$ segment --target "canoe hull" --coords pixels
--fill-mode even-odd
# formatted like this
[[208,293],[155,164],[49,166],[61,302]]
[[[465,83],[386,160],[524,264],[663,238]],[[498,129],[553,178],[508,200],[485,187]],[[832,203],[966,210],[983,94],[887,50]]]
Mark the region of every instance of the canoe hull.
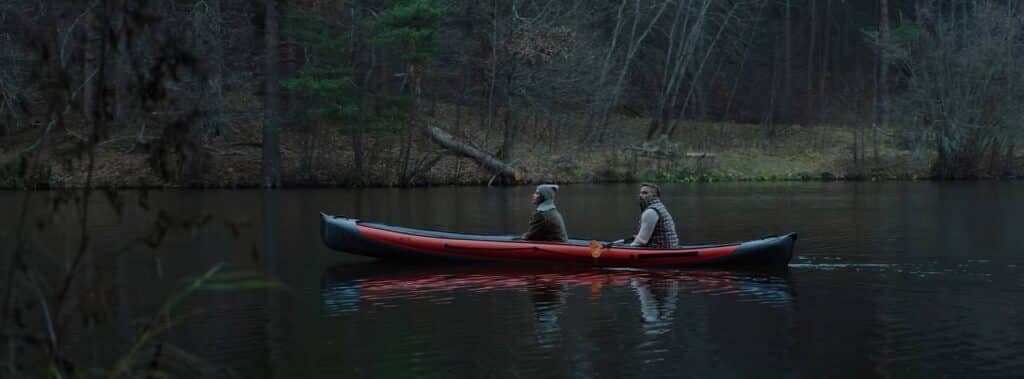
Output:
[[514,236],[474,235],[405,228],[373,223],[321,213],[321,237],[328,247],[337,251],[381,259],[431,261],[506,261],[577,264],[620,267],[685,266],[736,266],[785,267],[791,259],[797,235],[793,233],[767,237],[751,241],[722,244],[689,245],[671,249],[637,248],[619,245],[607,246],[606,242],[595,243],[583,240],[571,240],[567,243],[517,240]]

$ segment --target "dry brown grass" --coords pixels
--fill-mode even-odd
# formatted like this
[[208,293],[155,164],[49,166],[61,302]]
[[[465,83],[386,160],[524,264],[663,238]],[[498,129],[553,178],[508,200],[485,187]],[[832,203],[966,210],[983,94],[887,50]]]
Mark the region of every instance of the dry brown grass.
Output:
[[[684,157],[655,159],[632,154],[623,148],[642,145],[649,119],[620,117],[612,119],[602,142],[584,138],[585,114],[520,114],[511,162],[525,170],[527,180],[564,183],[647,180],[674,181],[711,180],[798,180],[827,178],[856,178],[909,179],[927,177],[929,154],[896,149],[888,139],[882,141],[879,161],[867,160],[858,167],[852,160],[853,129],[832,125],[796,125],[776,126],[724,123],[683,123],[669,144],[662,145],[679,153],[709,153],[709,158]],[[494,176],[467,158],[457,157],[435,145],[423,132],[413,132],[411,167],[422,167],[411,181],[400,180],[402,131],[376,131],[367,136],[364,174],[355,174],[352,141],[344,125],[323,124],[312,127],[283,129],[281,135],[283,179],[286,186],[379,186],[489,183]],[[251,121],[226,125],[219,136],[203,137],[205,170],[198,178],[160,177],[147,160],[150,155],[134,147],[136,130],[120,130],[97,148],[93,184],[99,187],[253,187],[261,184],[261,121],[255,116]],[[466,142],[493,155],[500,152],[504,130],[502,114],[496,117],[492,128],[481,127],[481,118],[473,109],[438,103],[423,115],[418,124],[439,126]],[[86,183],[85,157],[67,162],[49,162],[45,171],[30,184],[5,177],[4,187],[78,187]],[[5,138],[0,144],[7,153],[33,140],[30,133]],[[244,97],[226,99],[229,109],[255,106]],[[74,142],[68,133],[54,135],[54,146],[64,146]],[[147,137],[159,137],[160,129],[147,130]],[[315,141],[315,154],[308,153]]]

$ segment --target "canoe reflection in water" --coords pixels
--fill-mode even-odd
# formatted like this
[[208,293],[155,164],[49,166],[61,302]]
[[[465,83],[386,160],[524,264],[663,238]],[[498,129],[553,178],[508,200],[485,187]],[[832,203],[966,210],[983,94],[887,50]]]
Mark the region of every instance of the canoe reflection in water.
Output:
[[[524,291],[533,308],[541,345],[547,345],[547,338],[556,338],[559,330],[558,321],[567,303],[573,300],[594,303],[602,302],[602,293],[633,293],[639,307],[637,314],[646,334],[660,334],[670,330],[679,305],[686,302],[680,296],[716,296],[739,302],[747,302],[777,307],[790,305],[795,297],[787,272],[653,269],[596,269],[546,268],[533,266],[483,265],[435,265],[420,267],[382,262],[373,262],[362,264],[346,264],[333,266],[325,271],[321,291],[322,300],[328,317],[338,317],[375,308],[390,308],[409,302],[426,302],[441,305],[451,304],[464,296],[500,291]],[[573,299],[581,294],[584,299]]]

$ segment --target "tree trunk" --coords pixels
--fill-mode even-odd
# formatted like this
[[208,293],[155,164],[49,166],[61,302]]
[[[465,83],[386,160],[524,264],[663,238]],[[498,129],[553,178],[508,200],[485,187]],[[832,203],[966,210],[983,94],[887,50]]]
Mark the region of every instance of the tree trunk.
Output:
[[[763,121],[763,124],[767,127],[766,132],[766,138],[769,148],[773,144],[776,102],[778,82],[780,81],[780,61],[783,59],[779,56],[783,53],[776,49],[774,49],[772,68],[772,73],[770,95],[768,108]],[[774,46],[778,46],[778,38],[776,36]]]
[[196,8],[193,12],[192,19],[193,46],[197,51],[201,51],[207,68],[207,74],[205,80],[198,85],[198,107],[203,115],[202,127],[206,132],[211,130],[217,135],[221,134],[223,123],[223,109],[224,45],[225,41],[224,31],[221,27],[224,21],[220,0],[205,0],[205,2],[196,4]]
[[878,101],[875,126],[872,131],[872,139],[873,159],[876,165],[879,161],[878,140],[878,129],[885,126],[886,122],[889,104],[888,75],[888,61],[886,49],[889,39],[888,0],[880,0],[879,42],[878,55],[878,61],[879,67],[877,83],[878,83]]
[[513,156],[512,150],[514,147],[515,132],[514,127],[512,104],[511,99],[509,99],[504,116],[504,132],[500,157],[509,162]]
[[618,9],[616,20],[616,24],[613,32],[610,46],[601,66],[598,80],[595,86],[596,95],[591,96],[591,110],[588,114],[583,133],[584,139],[589,138],[596,128],[595,126],[598,121],[597,115],[600,113],[604,106],[605,96],[604,92],[608,74],[611,70],[611,59],[615,51],[621,31],[624,20],[623,13],[628,0],[622,0]]
[[[706,0],[701,5],[700,11],[696,13],[696,19],[689,31],[688,36],[684,41],[685,45],[678,50],[677,65],[674,69],[675,79],[674,84],[669,91],[671,95],[666,110],[669,111],[675,108],[682,82],[695,55],[702,35],[707,12],[712,2]],[[661,126],[662,134],[661,138],[666,139],[671,135],[681,119],[685,116],[690,97],[694,89],[698,85],[703,66],[722,31],[727,24],[730,16],[726,16],[718,35],[712,43],[693,78],[690,82],[687,96],[675,119],[669,114],[664,115]]]
[[[459,65],[460,79],[458,100],[455,105],[456,110],[455,131],[456,135],[463,135],[464,123],[469,124],[469,119],[472,114],[466,114],[466,110],[471,102],[469,94],[470,90],[469,85],[473,68],[470,58],[471,54],[468,44],[464,44],[461,50],[462,58]],[[462,163],[462,159],[454,159],[455,166],[451,176],[448,182],[453,184],[458,183],[458,179],[461,175]],[[475,23],[465,23],[461,29],[463,39],[469,40],[474,37]],[[472,15],[476,2],[470,2],[466,10],[465,16]]]
[[739,85],[741,78],[745,66],[753,46],[754,35],[757,27],[763,19],[763,8],[766,3],[767,5],[767,0],[761,2],[758,8],[758,16],[750,25],[747,29],[748,32],[743,55],[740,62],[739,69],[736,71],[740,74],[735,75],[734,81],[729,93],[723,113],[725,115],[729,115],[729,112],[732,107],[733,101]]
[[[784,4],[785,8],[784,13],[784,36],[785,40],[784,75],[783,79],[784,85],[785,105],[783,108],[785,112],[783,116],[787,119],[792,118],[792,66],[791,62],[792,56],[792,35],[791,31],[792,25],[792,8],[790,0],[786,0]],[[792,120],[787,121],[792,122]]]
[[[225,58],[224,45],[227,41],[224,28],[216,27],[218,32],[216,36],[215,49],[211,52],[213,61],[210,73],[209,81],[213,97],[213,104],[207,109],[210,113],[207,117],[212,116],[215,129],[218,135],[222,132],[224,124],[224,110]],[[213,0],[208,3],[214,14],[213,22],[221,23],[224,22],[224,14],[222,8],[221,0]]]
[[662,72],[661,78],[663,83],[659,95],[657,108],[650,121],[646,139],[650,141],[665,124],[666,126],[669,113],[668,104],[670,96],[670,92],[674,87],[679,71],[679,64],[681,60],[676,57],[685,44],[686,36],[684,35],[680,40],[677,48],[676,38],[677,34],[684,34],[687,30],[686,25],[688,25],[689,17],[682,22],[678,21],[684,13],[689,16],[689,12],[685,12],[685,1],[680,1],[677,6],[670,28],[665,55],[665,61]]
[[131,96],[128,92],[128,73],[130,69],[129,56],[129,50],[127,24],[127,9],[128,4],[123,0],[116,3],[118,8],[114,12],[114,26],[116,34],[116,51],[114,55],[116,61],[113,66],[115,70],[112,76],[114,81],[115,96],[114,111],[114,125],[121,127],[125,127],[127,123],[127,117]]
[[[294,77],[302,67],[304,58],[300,52],[302,48],[301,43],[294,35],[288,35],[291,33],[285,33],[285,39],[280,43],[284,50],[282,53],[283,58],[282,71],[283,80]],[[297,91],[291,90],[285,90],[283,97],[284,101],[281,107],[282,114],[289,114],[301,106],[299,97]],[[356,31],[358,24],[356,23],[355,14],[356,8],[353,6],[350,10],[352,24],[350,51],[353,55],[352,64],[354,73],[356,71],[357,61],[354,56],[357,50],[356,45]]]
[[[664,131],[663,138],[671,138],[677,128],[680,121],[684,117],[694,92],[702,90],[703,70],[716,45],[720,39],[728,25],[728,21],[732,16],[738,5],[734,5],[727,14],[723,22],[711,43],[708,47],[691,81],[689,90],[680,110],[679,115],[668,128]],[[702,33],[705,17],[711,1],[707,1],[698,16],[698,21],[695,27],[697,33]],[[691,52],[696,51],[696,42],[695,47],[691,49]],[[675,105],[675,98],[671,104]],[[699,92],[698,96],[704,95]]]
[[988,163],[985,172],[986,175],[991,178],[998,178],[1002,175],[1005,165],[1002,161],[1005,151],[1002,146],[1003,146],[999,141],[995,141],[989,147],[987,152],[980,152],[988,155]]
[[814,65],[817,31],[817,4],[816,0],[810,0],[809,21],[809,45],[807,53],[807,64],[806,71],[807,75],[806,92],[806,108],[802,113],[810,119],[812,115],[812,111],[816,97],[814,93]]
[[942,146],[941,142],[936,144],[937,152],[937,158],[932,168],[933,174],[941,179],[949,179],[947,165],[948,167],[948,161],[946,149]]
[[426,130],[427,134],[439,145],[459,155],[472,159],[491,172],[517,182],[521,180],[522,176],[521,172],[511,165],[473,147],[458,141],[448,133],[437,127],[428,127]]
[[409,75],[412,85],[412,107],[411,116],[412,122],[406,125],[406,134],[401,155],[401,169],[400,180],[402,185],[406,185],[411,184],[412,180],[416,173],[412,166],[412,158],[413,130],[419,119],[421,87],[421,79],[418,64],[410,64],[408,69]]
[[411,160],[411,154],[412,140],[413,126],[407,124],[405,127],[405,134],[403,138],[399,160],[400,167],[399,178],[399,182],[403,184],[408,183],[408,181],[411,170],[410,164]]
[[96,106],[96,98],[98,90],[97,79],[97,67],[99,66],[97,60],[100,54],[99,50],[102,46],[102,32],[99,31],[98,19],[96,15],[97,10],[93,9],[88,11],[84,25],[85,35],[85,40],[83,66],[83,70],[82,109],[87,128],[92,129],[96,116],[98,110]]
[[1005,154],[1003,167],[1002,174],[1005,177],[1012,177],[1016,175],[1015,143],[1010,142],[1007,147]]
[[490,68],[491,79],[488,93],[486,119],[486,126],[489,131],[493,127],[494,107],[494,95],[497,78],[497,46],[498,42],[497,31],[498,0],[493,0],[491,43],[491,70]]
[[815,118],[821,120],[823,116],[823,110],[827,105],[822,100],[826,98],[827,81],[829,77],[828,71],[830,67],[828,63],[831,49],[831,31],[832,19],[831,15],[832,9],[832,0],[827,0],[826,3],[823,31],[823,45],[821,51],[821,64],[819,68],[818,90],[817,94],[820,98],[816,108]]
[[262,154],[262,165],[263,187],[268,188],[277,188],[281,186],[281,175],[280,171],[281,163],[278,130],[278,119],[280,111],[280,86],[278,78],[279,54],[278,17],[277,0],[265,0],[265,40],[266,44],[265,73],[264,118]]
[[354,173],[356,183],[361,184],[363,183],[364,168],[365,165],[364,160],[364,143],[365,145],[364,136],[364,132],[362,126],[356,126],[354,131],[352,134],[352,138],[354,157],[354,164],[355,168]]
[[636,1],[636,12],[631,32],[626,56],[614,86],[613,86],[610,99],[603,106],[600,114],[598,128],[596,136],[599,142],[604,140],[606,128],[608,124],[611,111],[617,104],[627,75],[630,71],[631,65],[643,42],[649,34],[671,0],[664,0],[655,14],[641,33],[637,37],[637,29],[640,19],[640,1]]
[[310,178],[316,178],[315,174],[316,172],[315,167],[317,155],[318,143],[321,138],[321,133],[323,133],[326,128],[324,126],[322,120],[314,124],[310,133],[308,151],[309,160],[307,170]]
[[860,169],[859,150],[858,143],[860,139],[860,128],[856,122],[853,127],[853,135],[852,156],[855,170],[859,173]]

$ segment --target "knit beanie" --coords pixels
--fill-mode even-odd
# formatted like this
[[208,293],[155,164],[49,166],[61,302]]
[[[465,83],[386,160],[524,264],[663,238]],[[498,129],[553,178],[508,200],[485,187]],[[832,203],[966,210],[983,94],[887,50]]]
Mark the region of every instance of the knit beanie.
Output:
[[557,191],[559,187],[558,185],[550,184],[544,184],[537,186],[536,191],[545,200],[554,200]]

